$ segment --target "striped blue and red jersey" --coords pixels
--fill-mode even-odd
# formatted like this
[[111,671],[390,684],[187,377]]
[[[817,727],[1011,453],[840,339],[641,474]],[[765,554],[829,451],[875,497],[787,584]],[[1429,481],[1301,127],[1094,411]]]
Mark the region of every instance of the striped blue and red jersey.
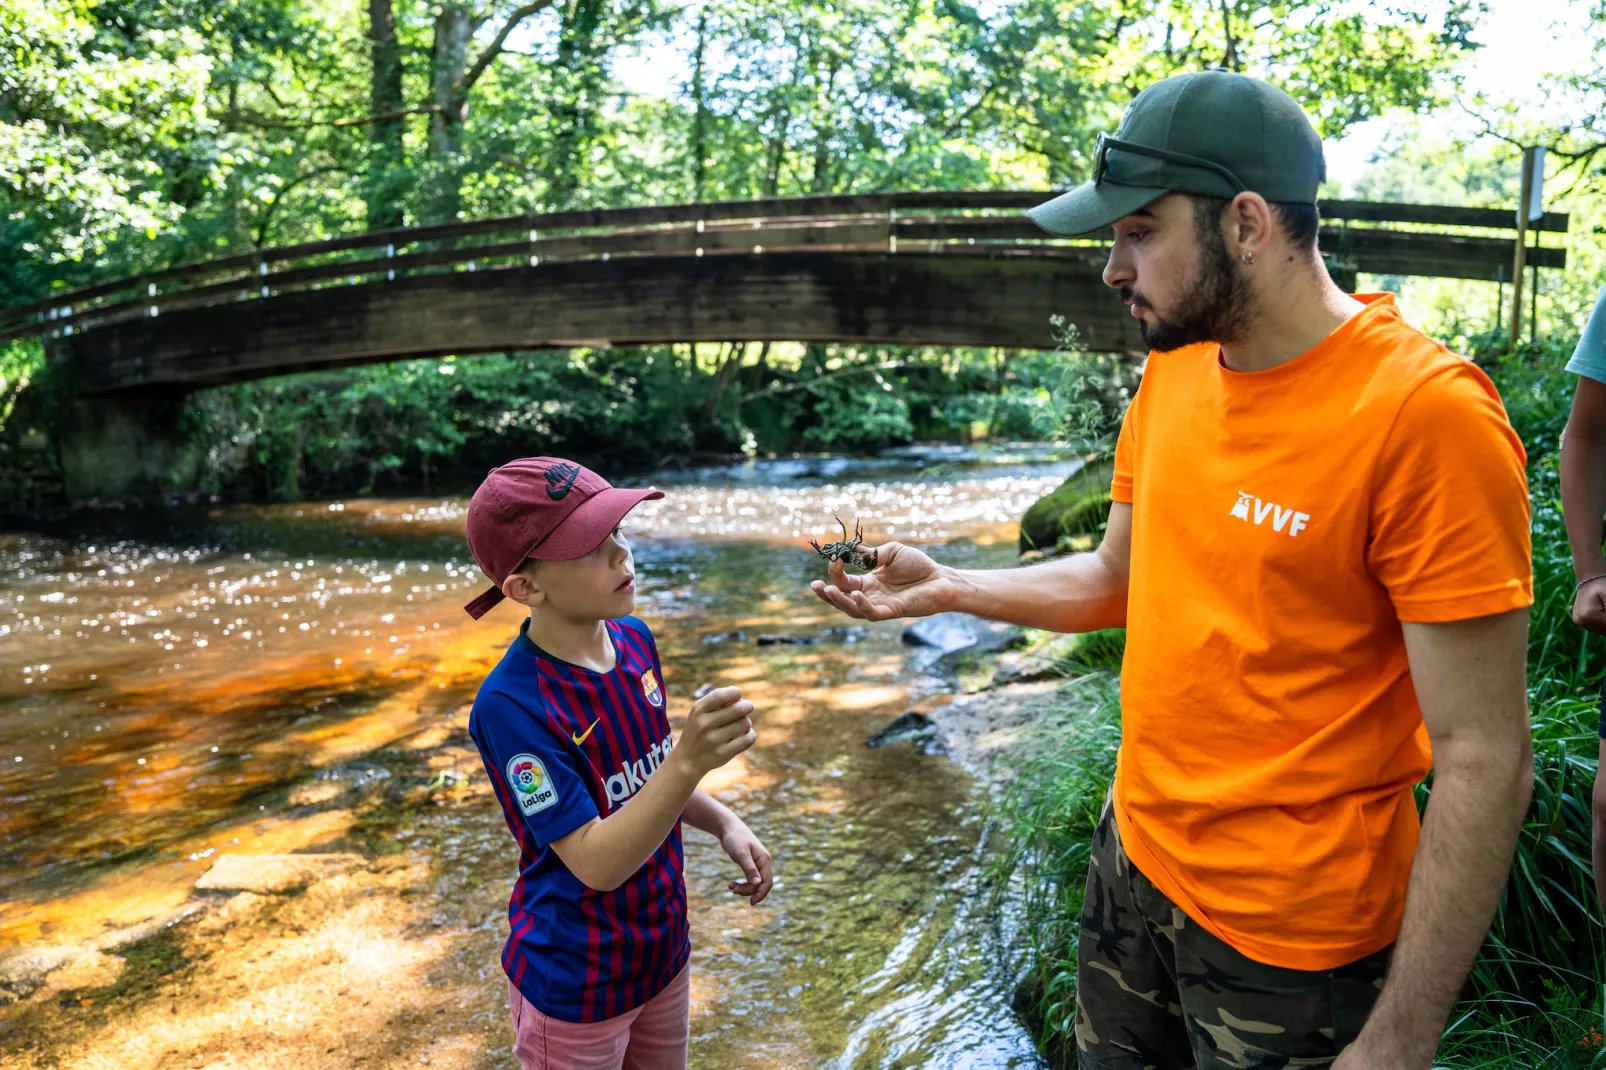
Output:
[[530,1003],[547,1016],[570,1022],[596,1022],[627,1013],[659,994],[687,966],[690,950],[680,824],[637,872],[615,891],[591,890],[566,867],[550,844],[622,805],[638,791],[672,748],[661,666],[651,631],[634,617],[606,624],[617,657],[613,671],[600,673],[559,660],[539,648],[527,635],[528,622],[477,693],[468,725],[519,850],[519,873],[509,905],[510,932],[501,960],[508,977]]

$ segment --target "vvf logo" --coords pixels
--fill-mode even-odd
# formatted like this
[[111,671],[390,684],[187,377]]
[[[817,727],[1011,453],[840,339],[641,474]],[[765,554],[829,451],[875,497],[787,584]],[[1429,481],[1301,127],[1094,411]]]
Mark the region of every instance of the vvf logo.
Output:
[[514,790],[518,806],[523,814],[530,815],[555,805],[559,799],[539,758],[531,754],[521,753],[509,760],[506,769],[508,782]]
[[1282,532],[1286,529],[1290,537],[1299,536],[1311,519],[1308,514],[1283,507],[1272,502],[1262,500],[1246,492],[1239,491],[1236,502],[1230,510],[1230,516],[1261,526],[1269,519],[1275,532]]

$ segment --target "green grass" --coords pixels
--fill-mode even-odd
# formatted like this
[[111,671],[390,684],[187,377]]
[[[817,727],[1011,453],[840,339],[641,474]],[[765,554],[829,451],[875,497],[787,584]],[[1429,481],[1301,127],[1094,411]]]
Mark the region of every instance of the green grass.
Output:
[[[1570,347],[1553,339],[1512,359],[1487,362],[1529,455],[1535,588],[1529,651],[1529,696],[1534,739],[1535,797],[1522,830],[1506,894],[1441,1045],[1437,1066],[1455,1070],[1495,1067],[1606,1069],[1606,1051],[1599,1045],[1606,947],[1591,869],[1591,795],[1598,764],[1597,699],[1606,650],[1571,624],[1572,572],[1560,505],[1557,452],[1574,385],[1556,356]],[[1089,842],[1111,776],[1120,732],[1114,677],[1100,675],[1062,693],[1066,701],[1086,706],[1054,744],[1036,747],[1029,773],[1011,779],[1020,789],[1002,802],[1010,846],[999,864],[1003,875],[1021,883],[1031,956],[1019,1003],[1055,1065],[1072,1065],[1076,934]],[[1432,789],[1424,784],[1417,796],[1424,804]]]

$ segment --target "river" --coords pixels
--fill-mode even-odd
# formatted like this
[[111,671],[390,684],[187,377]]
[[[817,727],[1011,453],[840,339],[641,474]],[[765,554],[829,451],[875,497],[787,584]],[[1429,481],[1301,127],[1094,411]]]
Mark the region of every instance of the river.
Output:
[[[512,1066],[498,949],[512,873],[512,847],[465,729],[468,703],[518,625],[511,603],[474,623],[459,608],[483,583],[461,539],[464,499],[219,506],[141,519],[78,520],[68,531],[0,533],[0,969],[28,958],[62,964],[46,981],[0,983],[0,1066]],[[868,538],[921,542],[944,561],[983,565],[1013,560],[1016,518],[1073,467],[1043,454],[990,455],[954,449],[898,453],[870,461],[783,461],[659,475],[668,498],[641,506],[626,524],[637,557],[640,614],[658,634],[672,712],[683,713],[698,685],[738,683],[756,704],[757,746],[703,783],[747,820],[776,857],[777,888],[758,910],[725,891],[733,869],[710,837],[687,830],[694,958],[691,1064],[697,1067],[1024,1067],[1038,1065],[1030,1039],[1010,1011],[1009,912],[991,909],[984,790],[954,762],[905,743],[870,750],[864,738],[899,714],[945,701],[951,685],[912,666],[897,623],[855,626],[814,601],[805,584],[824,573],[803,540],[832,537],[834,516],[861,522]],[[198,895],[192,888],[221,853],[357,852],[365,868],[294,897]],[[107,945],[108,933],[143,932],[144,942]]]

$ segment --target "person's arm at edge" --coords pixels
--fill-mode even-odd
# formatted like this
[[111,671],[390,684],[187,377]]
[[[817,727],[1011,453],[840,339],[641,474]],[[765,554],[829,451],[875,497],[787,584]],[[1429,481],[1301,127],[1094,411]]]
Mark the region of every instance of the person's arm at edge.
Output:
[[[1583,581],[1606,573],[1606,553],[1602,552],[1603,515],[1606,511],[1606,384],[1586,375],[1579,374],[1569,419],[1561,440],[1560,470],[1563,511],[1576,580],[1582,583],[1573,600],[1572,619],[1580,628],[1606,635],[1606,578]],[[1592,796],[1592,862],[1597,898],[1606,912],[1606,776],[1596,776]],[[1601,741],[1601,758],[1606,765],[1606,740]]]
[[1447,1018],[1487,931],[1508,876],[1518,835],[1532,792],[1532,751],[1525,690],[1527,608],[1453,623],[1402,624],[1412,678],[1433,747],[1434,783],[1411,873],[1401,931],[1382,992],[1359,1038],[1341,1054],[1334,1070],[1424,1070],[1432,1064]]
[[[1606,574],[1606,554],[1602,550],[1603,517],[1606,513],[1606,384],[1580,374],[1567,425],[1563,431],[1560,454],[1560,475],[1564,516],[1576,580]],[[1606,631],[1606,579],[1583,585],[1573,614],[1578,625],[1593,631]],[[1587,619],[1578,619],[1582,610]],[[1586,601],[1586,592],[1594,596]]]

